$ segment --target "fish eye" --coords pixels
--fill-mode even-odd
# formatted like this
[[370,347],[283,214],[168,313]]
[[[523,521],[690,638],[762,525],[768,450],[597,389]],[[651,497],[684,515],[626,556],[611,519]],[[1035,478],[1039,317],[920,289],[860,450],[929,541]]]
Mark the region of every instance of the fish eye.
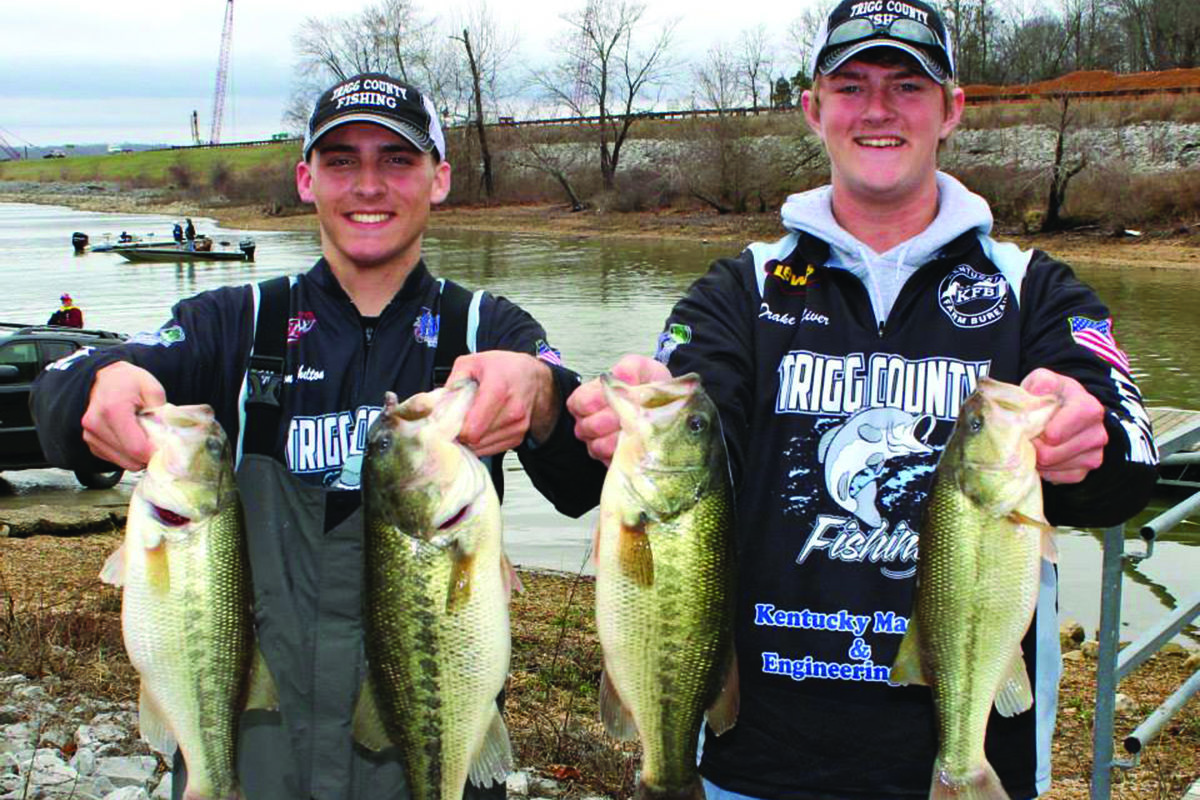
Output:
[[383,436],[376,440],[373,445],[375,452],[380,454],[385,453],[391,448],[391,436]]
[[700,415],[693,414],[687,418],[687,426],[690,432],[698,434],[704,432],[708,427],[708,423],[707,419]]
[[968,420],[968,426],[971,432],[978,433],[984,426],[983,418],[980,416],[971,416]]

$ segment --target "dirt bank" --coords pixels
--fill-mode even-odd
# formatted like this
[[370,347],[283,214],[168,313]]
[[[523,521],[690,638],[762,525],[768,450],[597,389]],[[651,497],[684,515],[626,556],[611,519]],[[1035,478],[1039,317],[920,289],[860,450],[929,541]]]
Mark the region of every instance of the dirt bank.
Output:
[[[565,205],[535,204],[500,206],[460,206],[434,209],[430,230],[467,230],[528,233],[555,236],[643,239],[675,239],[728,244],[732,253],[750,241],[774,239],[781,235],[778,212],[723,216],[710,211],[673,209],[628,213],[591,210],[575,213]],[[23,182],[0,182],[0,201],[63,205],[90,211],[158,213],[170,216],[210,217],[224,227],[245,230],[318,230],[314,213],[279,216],[266,215],[259,206],[208,206],[190,201],[169,199],[155,191],[124,192],[105,184],[35,184]],[[1095,230],[1036,236],[1019,236],[1000,230],[996,236],[1016,242],[1025,248],[1037,247],[1067,261],[1126,268],[1200,269],[1200,226],[1193,225],[1188,233],[1147,231],[1140,236],[1115,237]]]

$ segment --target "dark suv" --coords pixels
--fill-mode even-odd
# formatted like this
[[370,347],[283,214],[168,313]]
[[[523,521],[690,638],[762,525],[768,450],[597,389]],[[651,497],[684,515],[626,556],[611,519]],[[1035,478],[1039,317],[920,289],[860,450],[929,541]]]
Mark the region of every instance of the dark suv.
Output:
[[[106,347],[121,343],[126,337],[115,332],[52,326],[0,322],[0,471],[49,467],[40,446],[29,408],[30,388],[33,381],[47,365],[84,348]],[[76,471],[75,475],[81,484],[90,489],[105,489],[117,485],[123,474],[122,470],[101,473]]]

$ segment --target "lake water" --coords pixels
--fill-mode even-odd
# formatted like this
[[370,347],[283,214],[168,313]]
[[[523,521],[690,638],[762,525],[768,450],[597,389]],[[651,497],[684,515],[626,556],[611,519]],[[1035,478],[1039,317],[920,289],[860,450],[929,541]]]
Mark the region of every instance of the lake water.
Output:
[[[600,373],[626,352],[648,353],[671,305],[714,258],[735,254],[733,247],[682,241],[621,241],[464,232],[441,232],[426,237],[425,257],[434,273],[511,298],[540,320],[569,365],[588,378]],[[70,233],[87,232],[95,244],[123,232],[169,239],[172,219],[159,215],[106,214],[27,204],[0,204],[0,321],[44,322],[66,290],[84,311],[86,326],[132,332],[157,328],[177,300],[206,289],[306,270],[320,254],[317,235],[305,232],[252,232],[258,246],[255,263],[132,264],[112,253],[72,254]],[[1193,272],[1178,270],[1124,270],[1075,263],[1076,271],[1101,294],[1115,313],[1117,337],[1130,355],[1134,372],[1149,405],[1200,408],[1196,385],[1200,364],[1193,347],[1200,334],[1200,287]],[[572,571],[589,570],[588,556],[595,511],[578,521],[557,515],[531,488],[511,458],[505,512],[507,550],[517,564]],[[1122,638],[1129,638],[1200,586],[1200,520],[1192,520],[1159,541],[1152,558],[1126,568]],[[1059,536],[1063,616],[1075,618],[1092,631],[1098,624],[1101,549],[1094,533],[1074,531]],[[244,232],[217,228],[211,220],[196,219],[198,231],[235,244]],[[1130,531],[1157,512],[1152,508],[1131,523]],[[1193,630],[1189,640],[1200,643],[1200,634]]]

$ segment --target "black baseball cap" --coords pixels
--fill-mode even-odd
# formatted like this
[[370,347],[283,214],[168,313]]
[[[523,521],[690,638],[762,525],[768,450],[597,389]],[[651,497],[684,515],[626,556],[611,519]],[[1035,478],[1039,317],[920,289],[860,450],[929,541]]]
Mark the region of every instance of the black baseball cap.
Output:
[[382,73],[363,73],[339,82],[322,93],[316,103],[307,125],[302,157],[307,160],[319,139],[329,131],[343,124],[365,122],[380,125],[402,136],[423,152],[433,152],[436,159],[443,160],[446,154],[444,135],[434,106],[429,97],[415,87]]
[[905,52],[914,57],[928,75],[940,84],[955,79],[956,71],[952,45],[943,19],[934,6],[921,0],[844,0],[831,11],[814,38],[809,73],[810,77],[833,72],[849,59],[870,48],[891,47]]

